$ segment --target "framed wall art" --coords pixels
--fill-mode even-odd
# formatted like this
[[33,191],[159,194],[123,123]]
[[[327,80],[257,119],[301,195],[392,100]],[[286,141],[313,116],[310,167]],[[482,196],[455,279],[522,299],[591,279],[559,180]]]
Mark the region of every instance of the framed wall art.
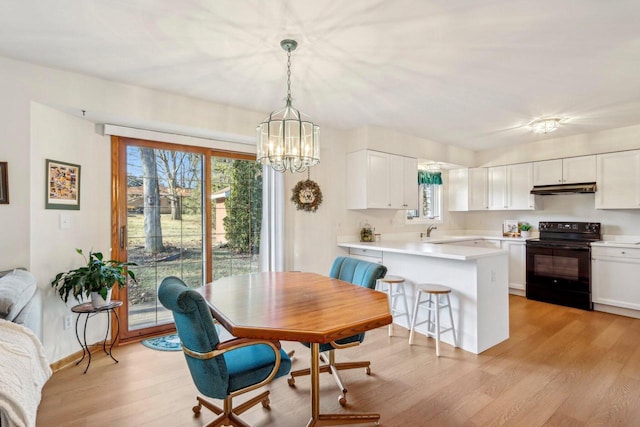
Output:
[[7,162],[0,162],[0,204],[9,204],[9,195],[8,174],[8,169]]
[[503,236],[514,237],[516,237],[520,235],[519,229],[519,225],[517,220],[505,220],[503,226]]
[[46,159],[46,180],[45,209],[51,209],[80,210],[80,165]]

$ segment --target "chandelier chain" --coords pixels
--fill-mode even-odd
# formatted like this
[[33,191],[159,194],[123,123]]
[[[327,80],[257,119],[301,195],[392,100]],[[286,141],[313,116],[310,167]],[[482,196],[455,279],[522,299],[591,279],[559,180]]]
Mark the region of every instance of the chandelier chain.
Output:
[[291,97],[291,50],[289,47],[287,50],[287,58],[288,56],[287,65],[287,105],[291,105],[292,100]]

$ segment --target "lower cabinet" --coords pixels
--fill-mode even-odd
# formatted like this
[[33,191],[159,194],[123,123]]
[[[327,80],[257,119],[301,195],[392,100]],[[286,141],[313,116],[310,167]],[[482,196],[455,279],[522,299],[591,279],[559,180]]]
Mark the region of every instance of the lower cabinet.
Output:
[[349,248],[349,257],[366,261],[382,264],[383,262],[383,252],[378,250],[365,249]]
[[509,287],[512,294],[524,295],[526,288],[526,244],[522,241],[514,241],[502,240],[502,249],[509,251]]
[[640,310],[640,274],[640,249],[613,247],[606,247],[592,246],[592,299],[594,303],[634,310]]

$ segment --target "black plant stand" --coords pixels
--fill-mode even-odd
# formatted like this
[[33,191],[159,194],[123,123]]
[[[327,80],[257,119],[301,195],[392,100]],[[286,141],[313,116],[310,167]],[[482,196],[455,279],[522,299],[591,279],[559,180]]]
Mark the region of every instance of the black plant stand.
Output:
[[[112,355],[112,348],[119,335],[119,316],[116,309],[123,305],[123,301],[117,301],[113,300],[105,306],[97,308],[93,306],[91,302],[84,303],[71,308],[71,311],[78,314],[76,321],[76,337],[83,350],[83,355],[81,359],[75,363],[77,367],[84,359],[88,355],[88,363],[85,369],[84,374],[88,371],[91,361],[92,355],[86,340],[87,323],[89,318],[100,313],[106,313],[108,317],[107,322],[107,328],[104,341],[102,343],[104,352],[109,356],[118,364],[118,360]],[[116,316],[116,326],[115,335],[111,340],[108,351],[106,345],[111,325],[111,312]],[[81,339],[78,329],[78,325],[80,318],[84,314],[85,316],[83,332]]]

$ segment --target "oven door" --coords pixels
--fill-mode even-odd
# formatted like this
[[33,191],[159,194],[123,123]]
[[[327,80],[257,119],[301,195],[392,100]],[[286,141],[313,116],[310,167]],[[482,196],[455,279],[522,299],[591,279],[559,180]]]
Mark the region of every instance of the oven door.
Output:
[[584,309],[592,310],[591,293],[591,264],[590,247],[548,247],[528,245],[526,259],[526,298],[547,302]]

